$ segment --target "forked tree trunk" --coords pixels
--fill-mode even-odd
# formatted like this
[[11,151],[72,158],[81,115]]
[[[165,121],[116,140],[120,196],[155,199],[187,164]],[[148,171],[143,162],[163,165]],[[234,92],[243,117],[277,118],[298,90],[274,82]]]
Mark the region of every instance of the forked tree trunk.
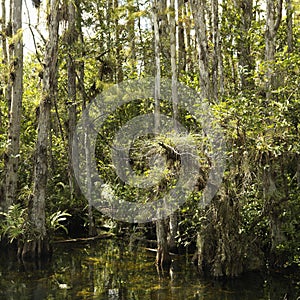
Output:
[[[12,3],[12,14],[13,12],[12,24],[13,44],[9,46],[13,49],[12,56],[10,58],[11,64],[10,77],[12,89],[12,95],[10,103],[8,137],[8,144],[6,152],[6,167],[5,190],[5,195],[6,199],[5,204],[5,210],[16,201],[17,195],[18,174],[20,139],[21,115],[23,87],[23,45],[22,22],[22,0],[14,0]],[[7,58],[6,48],[4,54]]]
[[48,254],[50,250],[46,229],[45,215],[46,195],[48,168],[49,144],[50,118],[51,108],[51,104],[57,95],[57,61],[58,53],[59,5],[59,0],[49,0],[48,26],[49,38],[46,44],[44,65],[43,88],[43,93],[39,108],[38,128],[34,170],[34,181],[33,194],[29,209],[29,219],[31,227],[22,250],[22,257],[25,259],[31,258],[32,259],[39,258]]

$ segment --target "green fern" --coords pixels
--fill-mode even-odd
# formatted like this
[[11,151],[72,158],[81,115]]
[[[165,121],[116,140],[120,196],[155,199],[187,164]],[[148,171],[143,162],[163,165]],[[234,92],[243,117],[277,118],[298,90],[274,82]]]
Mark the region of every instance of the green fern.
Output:
[[23,207],[19,204],[14,204],[9,207],[7,213],[3,212],[0,212],[0,215],[4,216],[4,219],[1,221],[0,226],[0,236],[1,240],[5,235],[8,238],[10,243],[11,243],[15,240],[19,239],[23,237],[25,232],[26,218],[25,219],[26,213],[26,209],[22,208]]
[[66,227],[61,223],[65,221],[66,221],[67,217],[71,216],[70,214],[65,211],[58,211],[52,214],[51,214],[48,220],[48,225],[50,230],[52,231],[56,231],[59,229],[63,229],[67,234],[68,232],[68,231]]

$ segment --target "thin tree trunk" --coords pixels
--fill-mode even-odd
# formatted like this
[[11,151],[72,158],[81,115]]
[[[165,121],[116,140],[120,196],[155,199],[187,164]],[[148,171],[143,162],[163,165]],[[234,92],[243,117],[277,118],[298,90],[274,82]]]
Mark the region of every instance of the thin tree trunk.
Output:
[[[198,44],[199,64],[200,86],[200,95],[203,100],[210,100],[211,94],[210,79],[209,74],[208,55],[208,51],[207,30],[205,20],[205,16],[206,0],[190,0],[192,12],[194,18],[196,33]],[[197,254],[198,270],[203,273],[203,267],[205,240],[203,233],[204,232],[198,231],[197,236],[197,242],[198,256]]]
[[[158,17],[159,9],[158,4],[158,0],[153,1],[153,21],[154,25],[155,57],[155,91],[154,95],[155,101],[155,132],[158,132],[160,125],[160,119],[159,115],[160,111],[160,99],[161,95],[160,88],[161,73],[160,66],[160,39]],[[164,219],[157,219],[156,224],[157,244],[158,242],[157,250],[156,263],[159,268],[163,269],[168,266],[169,266],[171,261],[168,249],[167,240],[167,233],[165,221]]]
[[172,0],[170,2],[170,46],[171,60],[172,82],[172,105],[173,111],[174,127],[176,131],[177,129],[178,113],[178,98],[177,83],[178,79],[177,72],[177,68],[176,47],[176,30],[175,9],[175,2],[176,1]]
[[186,71],[187,61],[185,40],[184,31],[184,21],[183,21],[185,17],[185,7],[184,0],[178,0],[178,66],[179,76],[181,72],[185,72]]
[[[122,50],[122,45],[120,39],[120,29],[119,22],[118,18],[115,18],[114,23],[115,21],[115,39],[116,59],[116,83],[119,83],[123,81],[123,77],[122,58],[121,52]],[[118,5],[118,0],[114,0],[114,10],[117,11],[119,4]]]
[[169,252],[168,244],[167,239],[167,226],[164,219],[160,219],[156,221],[157,246],[156,265],[162,270],[169,267],[171,263],[171,258]]
[[18,173],[19,158],[20,138],[21,119],[22,113],[21,109],[22,107],[23,81],[23,45],[22,22],[22,0],[14,0],[12,9],[13,13],[12,25],[13,41],[13,45],[10,45],[13,49],[12,61],[11,62],[10,78],[12,82],[12,96],[10,104],[8,136],[8,144],[6,154],[7,160],[6,165],[5,195],[6,199],[5,203],[6,209],[16,201],[17,195]]
[[207,31],[205,19],[206,0],[190,0],[192,12],[195,24],[196,34],[197,39],[198,43],[199,68],[200,82],[200,93],[202,99],[210,100],[211,94],[210,78],[209,74],[208,55],[209,51],[208,46],[207,35]]
[[282,8],[283,0],[276,0],[278,1],[271,0],[267,0],[266,15],[266,27],[265,36],[266,42],[265,47],[266,45],[265,52],[265,60],[267,64],[266,79],[266,91],[267,103],[271,97],[271,92],[275,85],[275,79],[273,67],[274,63],[275,52],[276,46],[276,35],[279,28],[282,17]]
[[298,187],[300,188],[300,155],[298,154],[296,155],[297,165],[296,173],[297,183]]
[[293,47],[294,49],[293,42],[293,13],[292,0],[286,0],[286,11],[287,19],[286,17],[287,27],[287,38],[288,50],[290,53],[293,52]]
[[[185,17],[184,30],[185,34],[186,54],[186,72],[193,72],[194,70],[194,65],[193,63],[194,59],[194,55],[192,51],[194,47],[193,46],[193,39],[191,33],[192,27],[191,29],[192,19],[191,14],[191,10],[190,6],[188,2],[186,2],[185,5]],[[196,53],[198,52],[196,51],[195,51]]]
[[130,16],[136,11],[134,4],[134,0],[129,0],[128,3],[128,13],[129,17],[128,22],[128,43],[130,46],[131,53],[130,56],[130,60],[131,64],[134,68],[134,72],[136,72],[136,41],[135,22],[135,18],[131,18]]
[[[5,99],[7,100],[8,108],[8,112],[10,109],[11,99],[12,95],[11,84],[9,77],[9,67],[8,69],[9,63],[9,56],[7,46],[7,39],[12,37],[12,25],[11,18],[7,24],[6,20],[7,16],[6,15],[6,7],[5,3],[7,2],[6,0],[2,0],[1,3],[2,14],[1,19],[1,29],[4,34],[2,34],[2,49],[3,61],[3,65],[8,67],[7,68],[4,77],[6,86],[5,93]],[[12,1],[10,2],[11,4],[9,5],[12,5]],[[11,12],[12,8],[10,8]],[[10,18],[12,17],[10,14]]]
[[[273,68],[275,56],[276,42],[276,37],[282,17],[282,8],[283,0],[267,0],[266,15],[266,30],[265,35],[266,39],[265,60],[267,64],[266,79],[266,106],[272,100],[272,90],[276,88],[275,77]],[[284,236],[282,230],[282,225],[279,217],[278,206],[276,203],[276,187],[274,178],[272,171],[272,163],[269,152],[267,153],[266,166],[264,172],[264,184],[265,198],[269,205],[269,214],[272,243],[271,248],[272,264],[277,259],[276,248],[280,243],[284,241]]]
[[249,31],[252,25],[253,15],[253,0],[241,1],[243,0],[236,0],[234,1],[236,9],[241,16],[241,20],[239,26],[240,36],[237,42],[237,48],[238,54],[241,89],[250,87],[254,85],[253,78],[251,73],[254,68],[254,63],[251,54],[250,44],[249,37]]
[[[6,15],[6,4],[5,6],[6,1],[2,0],[1,3],[1,30],[3,34],[1,39],[2,43],[2,61],[4,66],[8,66],[9,62],[8,61],[7,40],[7,36]],[[4,96],[7,101],[7,103],[10,103],[11,95],[11,90],[10,92],[8,88],[9,86],[9,68],[7,67],[3,72],[2,77],[7,88],[3,88],[3,90]],[[6,207],[7,207],[5,199],[5,183],[1,183],[0,188],[0,211],[7,210]],[[0,127],[3,128],[3,118],[4,116],[2,110],[0,112]],[[1,133],[5,132],[1,129]]]
[[[85,158],[86,180],[86,186],[88,202],[88,209],[89,231],[89,236],[96,236],[96,230],[94,222],[93,210],[92,201],[91,202],[92,196],[92,188],[91,167],[91,163],[92,163],[90,150],[91,148],[91,144],[89,136],[90,136],[90,130],[88,120],[88,116],[84,115],[85,129],[84,142]],[[84,73],[85,67],[83,60],[79,66],[79,82],[81,97],[83,100],[82,105],[82,109],[83,113],[86,110],[88,98],[86,92],[84,83],[85,79],[85,71]],[[81,11],[78,11],[78,31],[80,42],[82,46],[82,49],[84,49],[83,44],[84,46],[84,39],[82,29],[82,18]]]
[[23,247],[22,254],[22,258],[39,258],[49,253],[50,249],[46,230],[45,217],[46,191],[47,185],[49,146],[50,119],[51,107],[51,103],[57,96],[57,65],[58,53],[59,7],[59,0],[49,0],[48,28],[49,34],[49,39],[46,44],[44,69],[43,84],[43,92],[41,102],[39,108],[38,129],[35,158],[34,173],[34,179],[33,195],[29,209],[29,218],[31,226],[28,238]]
[[[13,31],[13,0],[10,0],[9,3],[9,20],[6,27],[6,31],[5,31],[8,41],[11,39],[12,39]],[[6,100],[7,98],[8,116],[8,120],[10,117],[10,115],[9,115],[11,107],[12,95],[12,83],[9,72],[8,70],[7,77],[7,95]],[[13,46],[12,48],[9,44],[8,51],[8,64],[9,68],[12,62],[13,54]]]
[[[176,48],[176,31],[175,8],[175,1],[171,0],[170,3],[170,46],[171,60],[172,82],[172,106],[173,110],[174,128],[176,132],[178,130],[177,126],[178,116],[179,115],[178,110],[178,99],[177,80],[178,82],[177,75]],[[175,212],[170,215],[169,225],[168,240],[168,246],[171,251],[176,251],[176,239],[178,225],[177,212]]]
[[154,35],[155,67],[155,93],[154,97],[155,101],[155,128],[157,131],[160,125],[160,116],[159,118],[160,110],[160,98],[161,96],[160,89],[161,81],[160,83],[161,78],[161,74],[160,53],[160,36],[159,31],[158,14],[157,9],[158,11],[158,6],[156,0],[154,3],[153,11],[154,9],[153,15],[154,31]]
[[68,172],[70,193],[72,198],[75,198],[79,193],[79,189],[77,183],[75,179],[72,161],[78,159],[72,155],[72,146],[74,134],[76,123],[76,113],[77,109],[76,100],[76,68],[74,59],[73,55],[74,51],[72,48],[74,48],[78,38],[78,34],[76,28],[76,20],[77,20],[75,4],[71,0],[68,6],[68,19],[67,44],[70,49],[68,59],[68,64],[67,68],[68,72],[68,101],[67,105],[68,111],[68,122],[67,126],[68,136]]
[[219,94],[223,89],[223,73],[222,68],[221,47],[221,43],[219,25],[219,7],[218,0],[213,0],[212,3],[212,11],[213,33],[213,38],[214,50],[212,66],[212,79],[213,85],[212,83],[213,88],[212,92],[214,100],[217,101]]
[[8,64],[8,60],[7,41],[7,35],[6,16],[6,2],[7,1],[3,0],[1,2],[1,30],[3,34],[1,35],[2,45],[3,64],[6,65]]

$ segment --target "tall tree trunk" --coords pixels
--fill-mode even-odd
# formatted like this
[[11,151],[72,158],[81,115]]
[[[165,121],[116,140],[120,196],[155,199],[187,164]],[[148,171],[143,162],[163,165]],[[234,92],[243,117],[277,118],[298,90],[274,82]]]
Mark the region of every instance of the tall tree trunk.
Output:
[[154,34],[154,38],[155,66],[155,93],[154,97],[155,101],[155,130],[159,130],[158,129],[160,125],[160,100],[161,94],[160,90],[161,82],[161,73],[160,52],[160,35],[159,30],[158,13],[159,9],[157,1],[154,1],[153,8],[153,14]]
[[185,32],[184,28],[185,8],[184,0],[178,0],[178,68],[179,74],[188,70],[186,69],[187,63],[187,57],[184,32]]
[[6,16],[6,2],[5,0],[1,0],[1,28],[2,36],[1,34],[2,48],[2,54],[3,56],[2,61],[4,65],[6,65],[8,64],[8,60],[7,41],[7,35]]
[[211,88],[209,72],[209,63],[208,56],[209,50],[208,46],[207,33],[205,13],[206,7],[206,0],[190,0],[192,12],[195,24],[196,34],[197,39],[198,43],[199,70],[200,82],[200,90],[201,98],[206,100],[210,100],[211,96]]
[[221,50],[220,28],[219,27],[219,5],[218,0],[213,0],[212,3],[212,13],[213,31],[212,36],[213,34],[213,39],[214,49],[212,67],[212,96],[215,101],[218,101],[218,97],[221,91],[222,94],[224,89],[223,68]]
[[[88,116],[84,115],[85,129],[84,143],[85,157],[86,181],[86,186],[88,202],[88,210],[89,236],[96,236],[96,230],[94,221],[92,201],[92,189],[91,166],[92,161],[90,150],[91,149],[90,134],[90,127],[88,123]],[[83,113],[86,110],[88,98],[86,91],[84,81],[85,83],[85,65],[83,61],[79,65],[79,88],[82,100],[82,109]],[[82,30],[82,13],[80,10],[79,5],[77,5],[78,13],[78,31],[80,43],[82,46],[82,51],[84,51],[84,38]]]
[[[280,205],[276,202],[278,201],[277,197],[275,181],[273,170],[271,153],[266,153],[266,159],[264,169],[264,190],[265,200],[268,208],[270,223],[271,238],[272,242],[271,249],[271,264],[279,263],[280,257],[277,256],[276,249],[279,244],[285,241],[285,237],[283,233],[282,224],[280,217]],[[272,91],[276,86],[274,70],[273,69],[275,57],[276,41],[276,37],[282,18],[282,8],[283,0],[267,0],[266,15],[266,28],[265,35],[266,39],[265,60],[267,65],[266,78],[266,105],[268,105],[272,99]],[[271,122],[268,118],[266,122],[270,123]]]
[[[160,39],[158,17],[159,10],[158,3],[159,0],[155,0],[153,3],[153,21],[154,25],[155,57],[155,91],[154,95],[155,103],[155,132],[158,132],[160,125],[160,116],[159,118],[160,110],[160,99],[161,95],[160,88],[161,80],[160,53]],[[168,266],[169,266],[171,261],[168,248],[167,241],[167,231],[166,224],[164,219],[158,219],[156,222],[157,246],[157,250],[156,263],[159,268],[163,269]]]
[[[205,19],[206,0],[190,0],[191,7],[194,20],[195,23],[196,35],[198,43],[199,66],[200,86],[200,91],[201,99],[206,100],[210,100],[211,95],[211,91],[209,71],[208,50],[207,31]],[[200,229],[197,234],[197,245],[198,253],[197,258],[198,268],[201,273],[203,269],[205,241],[204,234]]]
[[266,91],[267,103],[271,98],[271,92],[274,87],[275,83],[275,79],[273,67],[274,63],[275,52],[276,46],[276,35],[279,28],[282,17],[282,8],[283,0],[267,0],[266,15],[266,25],[265,38],[266,42],[265,47],[265,60],[267,64],[266,79]]
[[13,6],[12,11],[13,13],[12,24],[13,44],[9,46],[13,49],[11,60],[11,65],[10,76],[12,88],[12,96],[10,104],[8,136],[8,144],[6,154],[6,166],[5,195],[6,199],[5,203],[6,209],[16,201],[17,195],[18,173],[19,158],[20,138],[20,133],[22,110],[21,112],[22,105],[23,83],[23,45],[22,22],[22,0],[15,0],[12,2]]
[[251,74],[254,69],[254,64],[253,60],[251,56],[251,51],[249,37],[249,31],[251,27],[253,18],[253,0],[248,0],[244,1],[240,0],[234,0],[235,6],[237,11],[241,18],[239,25],[239,30],[240,32],[239,37],[237,42],[238,60],[240,76],[241,89],[247,88],[249,87],[253,87],[254,83],[252,74]]
[[[5,0],[1,0],[1,29],[2,33],[3,33],[1,37],[2,47],[2,62],[4,66],[8,66],[9,62],[8,61],[7,38],[6,12],[6,2]],[[3,88],[3,90],[4,96],[7,101],[7,103],[10,103],[11,96],[11,92],[8,90],[9,80],[9,69],[8,67],[3,71],[2,76],[3,80],[7,88]],[[6,210],[5,195],[5,183],[1,183],[0,188],[0,211],[5,210]],[[1,109],[0,114],[0,127],[3,123],[3,116],[4,116]],[[3,133],[3,130],[1,130],[1,133]]]
[[[177,70],[176,47],[176,33],[175,4],[175,0],[170,0],[170,6],[169,10],[170,16],[169,20],[170,24],[170,46],[171,60],[172,82],[172,106],[173,110],[174,128],[176,132],[178,130],[177,126],[178,116],[179,115],[178,110],[178,97],[177,80],[178,82],[177,75]],[[170,215],[169,223],[168,240],[168,245],[170,250],[174,252],[176,249],[176,241],[175,239],[177,234],[178,224],[177,212],[175,212]]]
[[[8,23],[7,24],[6,5],[7,0],[2,0],[1,3],[2,14],[1,17],[1,31],[3,32],[2,37],[2,45],[3,65],[8,67],[5,71],[4,78],[6,86],[5,90],[4,91],[4,95],[7,102],[8,107],[8,111],[10,111],[11,100],[12,94],[11,86],[12,86],[10,79],[9,72],[9,65],[10,59],[8,51],[7,42],[8,38],[11,38],[12,34],[12,22],[11,17],[12,19],[11,11],[10,13],[10,19]],[[12,1],[10,1],[10,5],[12,5]],[[10,6],[10,12],[12,9]]]
[[74,198],[79,195],[79,188],[75,179],[72,161],[77,158],[72,156],[72,146],[74,134],[76,123],[76,114],[77,110],[76,99],[76,68],[75,61],[73,53],[75,53],[74,47],[78,38],[78,34],[76,28],[76,24],[77,16],[75,4],[71,0],[68,5],[68,18],[67,43],[69,48],[68,63],[67,67],[68,77],[68,100],[67,104],[68,112],[68,122],[67,126],[68,138],[68,172],[70,193],[72,198]]
[[[117,18],[116,16],[114,20],[115,24],[115,39],[116,59],[116,83],[119,83],[123,81],[123,77],[122,58],[121,52],[122,50],[122,45],[120,40],[121,32],[119,22],[118,16]],[[117,11],[119,6],[118,1],[119,0],[114,0],[114,13],[117,17]]]
[[[11,39],[12,39],[13,33],[13,1],[15,0],[10,0],[9,3],[9,20],[7,26],[7,34],[8,40]],[[12,97],[12,82],[10,77],[9,79],[7,88],[9,93],[8,96],[7,100],[8,100],[7,106],[8,108],[8,112],[10,112]],[[13,47],[9,46],[11,45],[9,43],[8,53],[9,61],[8,59],[9,65],[9,66],[11,65],[13,57]],[[8,118],[10,117],[8,113]]]
[[136,73],[138,71],[136,67],[137,63],[136,62],[136,41],[135,22],[135,18],[130,17],[132,16],[132,15],[136,10],[134,3],[134,0],[129,0],[128,3],[128,42],[130,49],[131,53],[130,54],[130,65],[132,69],[133,72]]
[[287,40],[288,50],[290,53],[293,52],[293,47],[294,49],[293,42],[293,11],[292,0],[286,0],[286,12],[287,18],[286,16],[287,28]]
[[34,181],[33,194],[29,209],[29,218],[31,226],[30,230],[28,234],[28,238],[23,247],[22,252],[23,259],[32,258],[30,259],[39,258],[49,253],[50,249],[46,230],[45,217],[46,193],[48,169],[49,143],[50,120],[51,106],[52,100],[57,98],[57,70],[58,48],[59,13],[59,0],[49,0],[48,26],[49,38],[46,44],[43,81],[43,93],[39,108],[38,128],[35,158],[34,173]]

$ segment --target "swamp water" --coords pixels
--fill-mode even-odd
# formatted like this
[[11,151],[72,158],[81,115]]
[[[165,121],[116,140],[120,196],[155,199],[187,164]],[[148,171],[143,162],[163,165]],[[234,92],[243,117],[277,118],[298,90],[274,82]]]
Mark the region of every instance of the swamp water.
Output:
[[172,269],[169,274],[159,275],[154,264],[155,254],[141,246],[129,247],[128,243],[115,240],[103,240],[87,244],[73,244],[57,245],[51,261],[45,265],[41,266],[19,263],[2,256],[0,268],[0,299],[6,300],[75,299],[132,300],[186,300],[190,299],[203,300],[297,300],[300,295],[300,287],[292,283],[287,278],[270,276],[263,278],[263,276],[255,273],[225,282],[201,279],[194,266],[189,263],[185,257],[175,255]]

